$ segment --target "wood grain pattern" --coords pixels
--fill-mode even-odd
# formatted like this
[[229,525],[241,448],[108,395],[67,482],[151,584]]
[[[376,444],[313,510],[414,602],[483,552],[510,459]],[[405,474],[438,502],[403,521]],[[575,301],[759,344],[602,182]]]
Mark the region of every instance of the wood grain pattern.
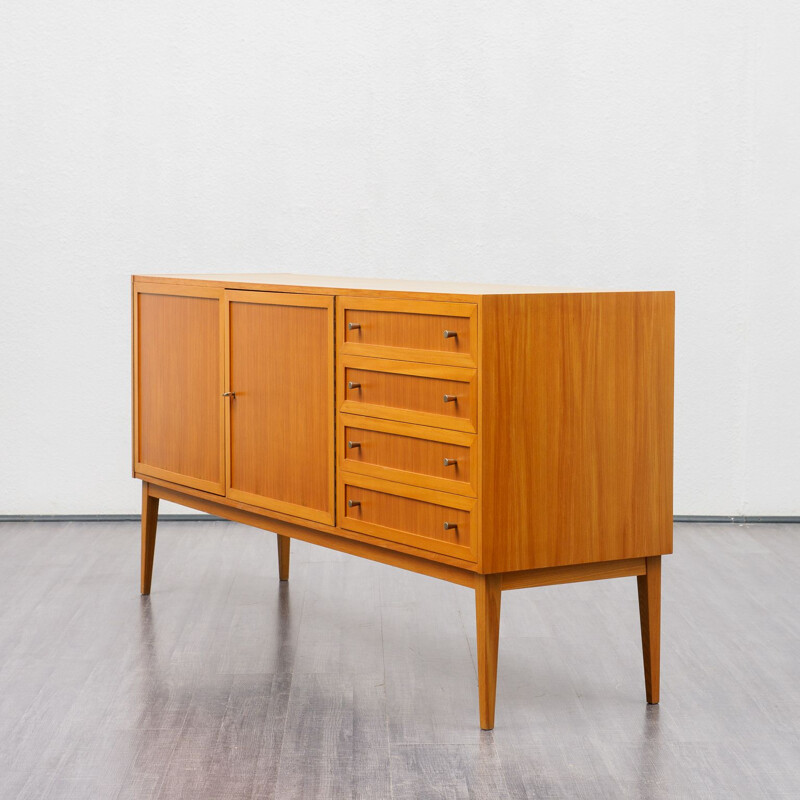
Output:
[[[477,527],[472,520],[475,501],[469,498],[403,485],[368,477],[343,473],[339,479],[339,526],[383,539],[401,542],[435,552],[470,560],[475,560],[477,549]],[[445,522],[456,527],[444,529]]]
[[[340,413],[337,448],[340,469],[347,471],[443,491],[476,496],[477,490],[477,450],[473,434]],[[445,466],[444,458],[456,463]]]
[[134,401],[134,470],[219,494],[224,493],[224,409],[221,397],[223,378],[221,290],[145,284],[133,284],[134,357],[133,364]]
[[227,291],[225,295],[226,318],[229,322],[227,351],[228,391],[236,393],[227,403],[228,445],[227,497],[330,524],[334,523],[333,304],[332,298],[270,293]]
[[[337,297],[337,321],[338,351],[343,354],[369,356],[401,360],[477,367],[477,304],[418,301],[378,298]],[[444,331],[456,334],[445,338]]]
[[660,639],[661,617],[661,556],[654,556],[646,558],[646,573],[637,578],[646,694],[647,703],[658,704],[660,697]]
[[[341,399],[340,410],[344,412],[471,432],[477,431],[477,402],[476,371],[467,368],[417,364],[408,362],[349,356],[340,357],[338,395]],[[444,395],[457,397],[456,401],[444,402]],[[358,388],[349,388],[349,383],[359,384]]]
[[143,481],[142,488],[141,535],[141,558],[140,591],[141,595],[149,595],[151,590],[152,574],[153,570],[158,514],[159,498],[151,495],[148,490],[148,483]]
[[497,575],[476,576],[475,592],[476,596],[477,649],[480,723],[481,730],[492,730],[494,726],[499,638],[501,598],[501,577]]
[[633,292],[625,293],[484,297],[481,313],[481,496],[483,513],[493,526],[484,538],[482,571],[493,572],[622,559],[671,552],[672,543],[672,441],[674,294],[670,292]]

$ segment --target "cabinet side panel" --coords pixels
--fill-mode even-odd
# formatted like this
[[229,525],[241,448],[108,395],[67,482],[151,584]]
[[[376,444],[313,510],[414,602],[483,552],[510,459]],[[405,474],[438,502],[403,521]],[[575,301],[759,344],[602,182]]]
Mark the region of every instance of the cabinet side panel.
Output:
[[143,289],[135,292],[137,374],[135,406],[138,410],[137,433],[138,471],[210,491],[220,492],[225,488],[222,471],[220,298],[211,296],[191,296],[185,289],[175,294],[150,292]]
[[482,308],[481,331],[483,389],[480,427],[483,446],[481,484],[484,572],[517,570],[666,554],[672,551],[672,503],[674,292],[631,292],[619,293],[484,296]]

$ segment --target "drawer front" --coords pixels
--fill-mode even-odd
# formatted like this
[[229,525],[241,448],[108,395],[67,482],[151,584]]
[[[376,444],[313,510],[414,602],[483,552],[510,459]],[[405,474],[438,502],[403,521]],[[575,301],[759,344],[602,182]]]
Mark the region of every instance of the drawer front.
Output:
[[477,367],[477,306],[469,303],[456,303],[340,297],[338,301],[337,320],[340,352],[344,354],[361,355],[439,364]]
[[477,536],[473,530],[474,508],[475,500],[413,487],[404,487],[391,482],[358,476],[342,474],[339,485],[339,524],[344,529],[446,555],[475,562],[477,552]]
[[345,357],[340,360],[338,396],[342,399],[340,409],[344,412],[471,432],[476,432],[477,413],[477,392],[474,369],[415,364],[407,362],[355,357]]
[[418,486],[476,497],[475,478],[477,474],[475,436],[471,434],[352,415],[340,414],[338,451],[340,469],[356,473]]

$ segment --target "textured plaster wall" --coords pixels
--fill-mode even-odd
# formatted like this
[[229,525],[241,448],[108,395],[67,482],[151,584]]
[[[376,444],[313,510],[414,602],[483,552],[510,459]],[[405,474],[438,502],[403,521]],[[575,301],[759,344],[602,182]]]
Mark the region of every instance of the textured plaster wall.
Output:
[[124,513],[138,510],[138,486],[130,479],[129,276],[130,272],[265,270],[677,290],[675,513],[684,514],[800,514],[800,334],[800,47],[800,4],[793,2],[500,2],[273,0],[193,3],[7,0],[0,5],[0,376],[0,513]]

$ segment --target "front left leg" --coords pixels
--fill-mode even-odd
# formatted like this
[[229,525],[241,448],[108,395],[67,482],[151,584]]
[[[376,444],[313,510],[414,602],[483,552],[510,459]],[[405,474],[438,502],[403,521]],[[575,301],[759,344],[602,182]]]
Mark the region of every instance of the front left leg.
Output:
[[501,602],[501,575],[476,575],[476,602],[477,648],[480,720],[480,727],[484,730],[492,730],[494,725],[499,635],[500,608]]
[[159,498],[151,496],[148,491],[149,486],[147,482],[143,480],[142,485],[141,539],[141,595],[150,595],[151,586],[159,502]]

